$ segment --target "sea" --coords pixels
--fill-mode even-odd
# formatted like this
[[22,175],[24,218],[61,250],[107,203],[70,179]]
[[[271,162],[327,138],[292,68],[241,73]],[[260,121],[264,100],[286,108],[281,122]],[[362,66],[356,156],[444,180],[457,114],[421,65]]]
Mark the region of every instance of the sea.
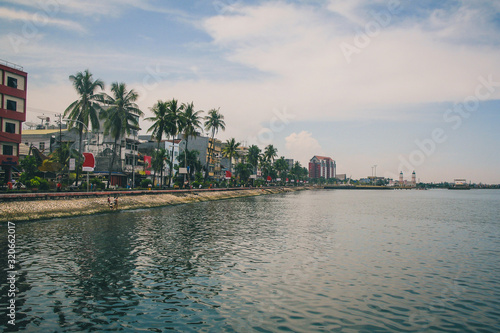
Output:
[[[436,190],[313,190],[131,211],[120,211],[99,215],[9,224],[2,220],[0,232],[0,331],[51,332],[430,332],[500,332],[500,190],[478,190],[458,191]],[[8,257],[11,234],[15,235],[15,259]]]

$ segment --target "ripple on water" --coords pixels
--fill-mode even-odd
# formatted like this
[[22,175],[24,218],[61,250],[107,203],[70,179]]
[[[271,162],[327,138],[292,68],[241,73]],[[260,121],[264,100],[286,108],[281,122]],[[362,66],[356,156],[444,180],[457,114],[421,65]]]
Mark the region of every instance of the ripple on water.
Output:
[[[20,250],[18,288],[19,327],[28,331],[122,331],[243,332],[321,332],[344,331],[351,332],[500,331],[500,261],[497,248],[500,243],[500,231],[498,220],[500,192],[452,193],[445,191],[394,191],[376,193],[368,191],[312,191],[292,194],[214,202],[121,213],[118,220],[116,214],[20,224],[15,227]],[[7,306],[6,282],[1,282],[0,306]],[[5,252],[5,238],[2,233],[0,248]],[[473,206],[464,196],[474,196]],[[6,281],[5,271],[1,271],[0,281]],[[467,211],[473,211],[473,216],[468,220]]]

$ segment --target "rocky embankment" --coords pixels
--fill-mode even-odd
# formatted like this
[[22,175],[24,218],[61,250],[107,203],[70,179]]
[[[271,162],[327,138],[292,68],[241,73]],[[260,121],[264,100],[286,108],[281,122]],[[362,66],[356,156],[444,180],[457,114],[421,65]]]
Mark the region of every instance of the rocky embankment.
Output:
[[[101,213],[108,213],[112,211],[108,203],[108,196],[104,196],[58,200],[15,201],[0,203],[0,221],[4,222],[9,221],[25,221],[38,220],[62,217],[89,215]],[[212,191],[196,192],[198,191],[176,193],[174,192],[168,193],[133,195],[119,195],[117,211],[158,207],[171,205],[236,198],[288,192],[294,191],[305,188],[277,188],[261,188],[221,191]]]

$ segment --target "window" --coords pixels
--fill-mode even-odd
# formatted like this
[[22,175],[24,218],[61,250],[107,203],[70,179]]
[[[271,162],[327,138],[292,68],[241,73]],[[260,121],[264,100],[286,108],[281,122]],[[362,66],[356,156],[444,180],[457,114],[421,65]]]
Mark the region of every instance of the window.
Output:
[[9,145],[5,145],[4,143],[3,148],[3,155],[13,155],[13,146]]
[[39,145],[39,150],[42,151],[45,149],[45,142],[40,142]]
[[7,86],[14,88],[18,89],[17,88],[18,86],[18,82],[16,78],[11,77],[7,77]]
[[16,124],[8,122],[6,122],[5,125],[5,132],[8,133],[16,133]]
[[7,100],[6,102],[7,110],[16,111],[17,111],[17,102],[12,100]]

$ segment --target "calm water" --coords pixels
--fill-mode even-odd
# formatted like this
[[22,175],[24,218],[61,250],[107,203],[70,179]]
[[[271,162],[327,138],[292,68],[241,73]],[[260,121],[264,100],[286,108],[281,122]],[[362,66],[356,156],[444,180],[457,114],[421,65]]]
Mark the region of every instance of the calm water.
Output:
[[[500,190],[444,191],[332,191],[324,190],[213,202],[86,217],[16,224],[18,263],[17,328],[33,332],[125,331],[226,332],[422,332],[431,331],[454,332],[499,332],[500,326]],[[7,307],[6,258],[6,226],[2,224],[0,236],[0,258],[1,308]],[[0,330],[6,330],[8,317],[1,310]]]

